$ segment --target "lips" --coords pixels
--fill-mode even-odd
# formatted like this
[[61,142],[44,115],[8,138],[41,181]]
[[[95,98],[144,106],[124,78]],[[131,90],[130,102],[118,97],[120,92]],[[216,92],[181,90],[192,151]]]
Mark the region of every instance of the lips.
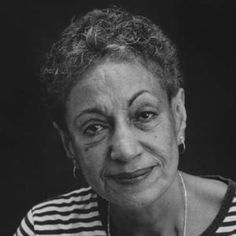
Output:
[[118,174],[112,175],[108,175],[117,182],[124,184],[132,184],[134,183],[142,180],[149,175],[154,167],[154,166],[150,167],[149,167],[137,170],[133,172],[123,172]]

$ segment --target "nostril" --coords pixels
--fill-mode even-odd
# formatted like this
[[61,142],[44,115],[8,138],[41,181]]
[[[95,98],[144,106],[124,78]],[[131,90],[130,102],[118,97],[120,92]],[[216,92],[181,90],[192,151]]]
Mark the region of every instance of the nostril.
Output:
[[110,153],[111,159],[116,160],[125,161],[125,162],[130,160],[137,156],[139,153],[140,148],[139,145],[140,145],[134,134],[132,128],[126,123],[128,122],[123,119],[122,118],[114,131],[111,141],[111,151]]

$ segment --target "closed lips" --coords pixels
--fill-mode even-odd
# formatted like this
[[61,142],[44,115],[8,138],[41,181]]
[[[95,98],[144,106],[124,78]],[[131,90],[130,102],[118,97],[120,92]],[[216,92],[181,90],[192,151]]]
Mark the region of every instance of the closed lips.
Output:
[[148,173],[152,170],[154,166],[153,166],[151,167],[150,167],[134,171],[135,172],[125,172],[113,175],[110,175],[110,177],[117,179],[121,179],[119,180],[125,179],[129,179],[136,178],[140,176],[142,176]]

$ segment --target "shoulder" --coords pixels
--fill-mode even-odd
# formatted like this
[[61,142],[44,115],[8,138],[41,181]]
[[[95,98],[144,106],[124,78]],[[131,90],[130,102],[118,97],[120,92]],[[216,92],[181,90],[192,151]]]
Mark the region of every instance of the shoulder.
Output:
[[[221,177],[214,176],[200,177],[188,175],[185,175],[188,188],[189,188],[189,203],[190,217],[192,214],[192,222],[197,222],[197,224],[192,223],[193,232],[198,232],[203,234],[200,235],[211,235],[215,233],[225,219],[224,218],[228,216],[228,212],[236,211],[235,206],[234,208],[236,198],[235,197],[235,184],[233,181],[225,179]],[[234,225],[236,225],[236,220],[234,217]]]
[[83,188],[61,195],[51,198],[43,202],[38,204],[32,208],[32,214],[35,215],[41,214],[42,216],[42,213],[50,213],[65,212],[69,211],[70,213],[72,209],[89,209],[96,205],[97,194],[90,187],[86,188]]
[[189,195],[192,196],[193,202],[198,202],[202,204],[200,205],[205,205],[205,204],[209,206],[208,209],[209,211],[209,207],[215,208],[214,212],[218,210],[221,205],[222,202],[227,192],[229,182],[225,181],[222,181],[220,178],[216,177],[202,177],[194,176],[186,174],[187,183],[189,188]]
[[26,216],[22,221],[20,226],[16,232],[28,232],[28,234],[15,234],[18,235],[32,235],[36,234],[45,235],[69,234],[76,233],[76,235],[84,231],[94,230],[98,232],[98,235],[103,235],[102,223],[100,217],[98,207],[97,194],[89,187],[87,188],[83,188],[55,197],[43,202],[38,204],[31,209]]
[[230,234],[235,233],[234,235],[236,235],[236,183],[235,182],[231,182],[231,187],[229,187],[226,194],[224,199],[220,210],[218,214],[218,218],[217,217],[215,221],[216,225],[216,230],[215,230],[217,235],[228,234],[226,235]]

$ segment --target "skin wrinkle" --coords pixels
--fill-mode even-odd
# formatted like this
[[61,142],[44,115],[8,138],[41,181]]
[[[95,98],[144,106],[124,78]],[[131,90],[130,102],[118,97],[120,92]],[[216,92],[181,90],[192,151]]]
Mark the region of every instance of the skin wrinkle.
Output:
[[[181,87],[182,79],[178,66],[178,60],[175,49],[160,29],[145,18],[135,16],[118,9],[94,10],[73,23],[64,32],[61,38],[49,53],[48,61],[43,72],[48,94],[49,104],[53,108],[55,125],[59,132],[68,155],[75,163],[79,165],[88,183],[98,195],[110,202],[111,208],[111,229],[119,229],[118,235],[181,235],[183,230],[184,204],[180,178],[178,178],[178,164],[179,160],[178,145],[181,141],[180,136],[185,137],[186,115],[184,104],[184,91]],[[188,192],[190,211],[189,235],[199,235],[212,222],[218,211],[227,187],[222,183],[214,184],[209,180],[191,176],[182,172]],[[131,176],[129,174],[146,168],[152,170],[140,181],[129,183],[120,181],[119,176]],[[129,106],[130,96],[145,88],[150,93],[139,97]],[[94,108],[100,111],[88,114],[82,119],[76,117],[82,110]],[[89,124],[82,124],[87,119]]]
[[158,152],[153,150],[153,149],[144,143],[141,143],[144,148],[154,156],[152,157],[155,157],[159,164],[160,164],[164,167],[167,165],[166,160],[164,157],[162,157],[161,153]]
[[[72,110],[76,118],[84,109],[91,108],[91,104],[95,105],[99,110],[103,110],[105,117],[105,122],[108,122],[108,126],[113,130],[110,134],[105,130],[105,135],[101,134],[101,139],[99,138],[97,142],[92,142],[92,145],[88,147],[88,142],[81,143],[81,138],[72,127],[78,127],[76,122],[69,128],[74,136],[73,146],[77,154],[79,163],[83,171],[89,182],[102,196],[106,198],[112,194],[113,197],[116,194],[123,194],[123,197],[118,197],[127,204],[130,200],[132,189],[127,188],[127,193],[118,188],[117,189],[106,179],[105,174],[109,172],[112,173],[123,171],[134,170],[151,166],[158,166],[165,169],[172,162],[163,162],[168,156],[162,148],[161,143],[158,148],[152,148],[143,140],[146,134],[147,140],[152,140],[151,145],[162,142],[166,146],[171,146],[174,142],[161,141],[161,136],[154,132],[156,128],[161,134],[164,130],[159,128],[162,123],[166,125],[170,120],[170,113],[168,116],[167,123],[162,115],[166,112],[170,112],[169,105],[166,93],[160,88],[153,90],[156,86],[158,80],[153,78],[152,73],[143,68],[140,68],[140,64],[121,63],[106,62],[105,64],[99,64],[90,71],[76,86],[79,90],[74,89],[71,93],[67,108],[69,117]],[[142,152],[136,150],[132,161],[127,162],[126,156],[124,160],[120,158],[116,161],[110,159],[112,149],[108,148],[103,150],[99,155],[105,157],[100,160],[92,156],[99,151],[101,145],[110,145],[110,141],[107,135],[114,135],[116,131],[111,127],[115,127],[121,132],[119,137],[122,137],[122,132],[126,132],[128,140],[134,139],[132,145],[138,145]],[[145,106],[150,103],[158,114],[158,118],[151,122],[152,125],[147,129],[137,129],[130,116],[137,108]],[[125,81],[127,88],[135,88],[134,85],[143,89],[137,91],[146,90],[145,85],[148,83],[154,94],[144,93],[136,98],[132,103],[130,108],[127,107],[130,100],[123,99],[128,96],[127,89],[123,90],[123,84],[117,81],[111,80],[111,74],[115,78],[123,78],[122,81]],[[97,169],[91,169],[90,173],[98,173],[99,177],[95,182],[102,180],[100,184],[93,183],[86,171],[91,160],[95,161],[94,165]],[[143,78],[145,86],[142,86],[139,82],[135,85],[132,81],[136,81],[141,74]],[[89,89],[93,87],[84,87],[88,80],[94,84],[96,90]],[[129,66],[137,68],[126,73],[120,69],[129,67]],[[83,108],[77,97],[71,94],[77,94],[83,97]],[[109,63],[112,66],[108,74],[101,68],[110,68]],[[100,76],[91,77],[91,74],[95,75],[95,70]],[[171,132],[165,139],[169,139],[174,133]],[[143,158],[143,152],[145,152],[148,158],[146,159]],[[118,128],[118,124],[122,125],[122,129]],[[133,76],[131,72],[137,70]],[[172,126],[165,126],[170,130]],[[138,204],[139,197],[135,197]],[[95,164],[99,160],[99,165]],[[108,121],[108,118],[114,121]],[[125,131],[129,130],[130,134]],[[144,205],[141,201],[139,204]],[[105,89],[109,86],[109,90]],[[162,107],[166,107],[164,111]],[[117,118],[113,120],[113,116]],[[137,187],[135,191],[139,191]],[[107,85],[104,88],[103,84]],[[143,73],[145,70],[145,76]],[[176,148],[173,150],[176,152]]]
[[[110,202],[113,210],[117,210],[127,216],[136,216],[136,222],[145,222],[150,215],[157,219],[163,215],[162,209],[166,212],[165,206],[167,202],[179,201],[177,169],[178,161],[177,134],[184,132],[179,125],[178,129],[175,124],[185,123],[185,118],[180,122],[174,122],[182,116],[171,114],[182,110],[174,109],[174,101],[180,99],[179,95],[175,97],[169,102],[167,94],[163,89],[159,79],[154,76],[152,72],[137,61],[132,63],[127,61],[121,62],[107,59],[99,62],[89,70],[71,91],[67,101],[66,114],[66,120],[69,134],[73,138],[68,142],[64,142],[65,149],[70,149],[71,157],[75,159],[88,183],[100,196]],[[138,182],[131,184],[124,184],[114,175],[142,171],[148,169],[148,174]],[[168,220],[173,209],[169,208],[166,216]],[[80,116],[84,110],[90,111]],[[115,217],[120,221],[118,213]],[[90,124],[93,128],[90,131]],[[153,219],[152,222],[158,222]]]

